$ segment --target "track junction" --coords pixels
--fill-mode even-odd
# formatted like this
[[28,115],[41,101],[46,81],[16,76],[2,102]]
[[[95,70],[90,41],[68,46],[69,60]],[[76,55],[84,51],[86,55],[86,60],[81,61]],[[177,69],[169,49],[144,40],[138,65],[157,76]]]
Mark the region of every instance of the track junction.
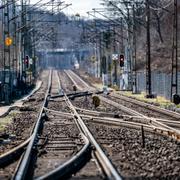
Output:
[[[175,179],[180,176],[180,153],[179,149],[180,131],[179,114],[149,105],[136,100],[131,99],[116,93],[104,94],[102,90],[95,88],[86,82],[78,75],[70,70],[61,71],[51,70],[43,72],[41,78],[43,82],[42,87],[30,97],[24,104],[23,108],[19,109],[21,113],[15,116],[13,124],[14,127],[13,132],[16,135],[14,139],[8,143],[2,143],[0,161],[1,168],[0,175],[1,178],[10,178],[18,180],[23,179],[107,179],[150,178],[154,178],[167,177]],[[18,127],[22,127],[22,133],[18,132],[16,116],[22,116],[18,118],[24,120]],[[93,102],[93,97],[99,98],[100,102],[97,108]],[[6,134],[11,133],[12,131],[7,129]]]

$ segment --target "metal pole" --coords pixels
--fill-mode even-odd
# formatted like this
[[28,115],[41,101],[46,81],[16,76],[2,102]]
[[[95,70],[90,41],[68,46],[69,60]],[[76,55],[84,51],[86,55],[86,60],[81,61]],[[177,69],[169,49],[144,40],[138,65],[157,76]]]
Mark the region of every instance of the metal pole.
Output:
[[[21,75],[20,79],[21,77],[20,81],[22,82],[23,81],[24,73],[24,28],[22,28],[21,31],[21,35],[20,36],[21,40],[20,45],[21,43],[21,49],[20,47],[21,51],[21,55],[20,57],[21,59],[20,58],[21,66]],[[21,22],[20,26],[23,27],[24,25],[24,13],[23,15],[24,9],[24,2],[25,1],[21,0]]]
[[34,80],[36,77],[36,65],[35,52],[36,45],[35,44],[35,31],[33,28],[33,32],[31,33],[33,33],[32,38],[32,44],[34,44],[32,48],[32,54],[33,62],[33,66],[32,71]]
[[124,42],[123,33],[124,35],[123,30],[123,18],[121,16],[121,30],[120,28],[121,34],[121,54],[124,54]]
[[131,40],[130,31],[130,14],[128,4],[127,7],[127,14],[128,18],[127,16],[128,20],[127,19],[128,23],[127,21],[128,25],[128,52],[127,59],[128,57],[127,61],[128,59],[127,63],[128,67],[127,65],[128,71],[128,90],[132,90],[132,70],[131,55],[131,50],[130,46],[131,48],[131,43],[130,38]]
[[173,37],[172,54],[172,67],[171,84],[171,100],[172,102],[172,98],[173,94],[178,94],[178,15],[177,4],[177,0],[174,0],[174,5],[173,22]]
[[[114,63],[114,67],[115,69],[114,68],[115,80],[115,85],[117,85],[117,60],[115,60]],[[115,34],[116,34],[115,31],[115,27],[113,28],[114,36],[114,43],[113,50],[115,55],[116,53],[116,40],[115,37],[116,39]]]
[[103,74],[102,69],[102,40],[101,42],[102,37],[102,33],[100,32],[99,42],[99,46],[100,58],[100,77],[102,77],[102,72]]
[[145,127],[141,126],[141,130],[142,142],[142,148],[145,148],[145,141],[144,128]]
[[[18,34],[18,63],[17,61],[18,67],[18,86],[20,84],[22,77],[22,39],[21,41],[22,37],[22,33],[21,30]],[[20,24],[22,23],[18,22],[18,28],[22,25]]]
[[13,6],[13,16],[14,20],[13,21],[13,27],[14,31],[13,38],[13,66],[14,72],[16,75],[16,81],[17,79],[18,75],[17,71],[18,73],[17,68],[17,31],[16,33],[17,26],[17,22],[15,17],[14,19],[15,16],[16,18],[16,8],[15,0],[12,0]]
[[10,23],[9,18],[9,5],[8,0],[5,0],[4,3],[5,4],[6,4],[3,10],[3,30],[4,34],[3,32],[4,50],[3,62],[4,66],[3,64],[4,76],[4,95],[5,101],[8,105],[10,101],[10,94],[11,96],[10,92],[11,88],[10,75],[11,71],[10,62],[11,62],[10,57],[11,59],[10,54],[10,46],[7,46],[7,44],[5,44],[6,38],[9,37],[10,37],[9,27]]
[[97,31],[96,21],[94,21],[95,29],[96,36],[95,43],[95,56],[96,62],[95,60],[96,65],[95,63],[96,67],[96,74],[95,72],[97,78],[98,76],[98,67],[99,69],[98,64],[98,44]]
[[[25,58],[27,54],[28,43],[28,39],[27,26],[27,14],[26,10],[27,0],[24,0],[24,5],[23,9],[24,7],[24,13],[23,15],[24,27],[25,25],[24,29],[23,44],[24,48],[23,49],[24,53],[23,51],[23,63],[25,60]],[[25,78],[25,92],[26,94],[27,86],[27,78],[28,80],[27,73],[27,69],[25,63],[22,64],[24,64],[24,68],[25,74],[24,72]]]
[[135,8],[133,3],[133,93],[137,93],[137,79],[136,64],[136,31],[135,16]]
[[149,0],[146,0],[146,15],[147,31],[147,50],[146,54],[147,58],[146,65],[146,87],[147,97],[150,98],[151,98],[152,94],[151,83],[151,49],[150,34],[150,13]]
[[[124,22],[123,24],[123,19],[121,16],[121,25],[120,29],[121,39],[120,54],[126,55],[123,53],[125,52],[124,49],[124,40],[123,36],[124,34],[123,30]],[[121,66],[120,71],[120,77],[122,83],[124,81],[123,76],[123,71]]]

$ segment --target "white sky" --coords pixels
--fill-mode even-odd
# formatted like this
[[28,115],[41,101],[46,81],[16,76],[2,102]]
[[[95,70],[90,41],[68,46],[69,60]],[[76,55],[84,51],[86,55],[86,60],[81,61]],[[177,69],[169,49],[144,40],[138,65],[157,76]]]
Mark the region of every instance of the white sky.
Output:
[[99,8],[103,7],[99,4],[103,1],[99,0],[65,0],[65,3],[70,4],[71,2],[72,6],[66,10],[71,14],[72,13],[78,13],[83,16],[87,16],[87,12],[86,14],[87,11],[92,11],[92,8]]
[[[67,8],[63,10],[63,12],[68,14],[75,15],[77,13],[81,14],[79,15],[82,16],[86,16],[86,17],[88,16],[86,12],[88,11],[92,11],[93,8],[102,8],[103,6],[99,4],[102,3],[102,0],[62,0],[60,1],[64,1],[65,4],[73,4]],[[33,4],[37,3],[40,0],[30,0],[30,3]],[[42,0],[41,3],[44,3],[49,1],[51,0]]]

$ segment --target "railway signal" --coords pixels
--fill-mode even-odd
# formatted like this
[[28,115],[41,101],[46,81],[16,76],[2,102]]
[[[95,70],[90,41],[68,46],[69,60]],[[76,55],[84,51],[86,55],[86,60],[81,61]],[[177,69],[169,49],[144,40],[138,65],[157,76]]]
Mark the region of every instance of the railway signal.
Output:
[[124,67],[124,55],[121,54],[119,58],[120,66],[120,67]]
[[5,45],[8,46],[12,45],[12,41],[13,42],[11,37],[6,37],[5,40]]
[[29,57],[30,56],[26,55],[25,60],[25,66],[27,70],[29,67]]

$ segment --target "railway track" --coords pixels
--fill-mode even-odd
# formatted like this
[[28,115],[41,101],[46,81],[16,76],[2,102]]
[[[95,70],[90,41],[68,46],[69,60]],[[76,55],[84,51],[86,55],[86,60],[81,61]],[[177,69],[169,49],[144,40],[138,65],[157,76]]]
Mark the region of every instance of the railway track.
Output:
[[[34,178],[43,179],[49,178],[56,179],[66,178],[77,171],[78,168],[80,168],[89,160],[91,148],[90,147],[90,143],[86,137],[80,132],[76,123],[73,118],[62,118],[56,115],[56,113],[47,113],[48,121],[44,122],[42,133],[38,144],[39,148],[38,148],[40,153],[35,163]],[[60,87],[61,89],[57,71],[55,71],[52,78],[53,80],[52,86],[51,88],[52,94],[58,94]],[[61,102],[64,104],[66,102]]]
[[21,108],[16,110],[15,113],[12,123],[5,128],[5,131],[10,137],[12,133],[15,137],[7,143],[1,143],[0,150],[1,155],[0,156],[0,179],[11,179],[12,176],[18,163],[18,160],[21,155],[24,151],[26,146],[30,140],[34,125],[36,119],[42,102],[43,101],[44,91],[47,87],[47,84],[45,79],[48,77],[48,72],[44,71],[41,76],[43,83],[38,91],[31,94],[28,98],[23,104],[24,106]]
[[[53,79],[57,78],[57,72],[50,74],[48,89],[45,95],[44,103],[42,107],[33,133],[30,141],[28,145],[25,153],[19,164],[19,165],[14,175],[14,179],[26,179],[29,175],[33,180],[33,177],[38,179],[49,177],[65,177],[69,171],[66,172],[64,166],[59,167],[63,160],[63,156],[61,153],[61,160],[60,155],[56,156],[63,150],[67,150],[66,155],[70,154],[74,150],[74,146],[72,143],[75,137],[70,137],[66,134],[60,133],[57,128],[58,124],[63,125],[67,128],[66,124],[58,121],[54,122],[54,118],[51,122],[51,118],[48,117],[48,121],[46,123],[47,117],[44,112],[44,107],[48,106],[48,99],[51,89],[53,94],[56,94],[56,89],[58,92],[59,88],[56,86],[57,80],[51,84],[53,77]],[[86,138],[82,136],[86,145],[81,150],[80,154],[83,154],[85,159],[87,157],[87,153],[90,145]],[[66,166],[71,165],[73,162],[69,161]],[[77,155],[76,162],[79,160],[79,157],[83,157]],[[67,147],[66,143],[71,142],[69,147]],[[34,165],[36,165],[36,168],[30,168]],[[65,144],[63,147],[63,143]],[[69,148],[69,152],[68,149]]]
[[[119,109],[124,112],[125,112],[126,115],[134,116],[138,116],[140,118],[144,118],[145,120],[150,118],[151,119],[150,122],[154,127],[155,128],[169,129],[169,130],[174,132],[172,136],[174,138],[178,140],[180,139],[179,134],[180,134],[179,127],[179,122],[176,121],[171,119],[163,119],[165,115],[161,118],[159,118],[160,116],[157,118],[145,116],[147,115],[140,112],[141,111],[136,111],[137,107],[137,105],[136,104],[136,108],[130,108],[131,106],[130,104],[129,107],[126,107],[125,104],[121,104],[117,99],[111,98],[111,96],[103,96],[99,95],[99,98],[104,102],[110,105]],[[70,78],[71,79],[73,79],[73,83],[82,90],[88,90],[86,89],[94,90],[93,86],[92,88],[85,82],[76,74],[73,72],[69,70],[70,71],[66,71],[66,72]],[[178,114],[172,112],[172,114],[176,115],[176,119],[177,121]],[[142,104],[141,108],[141,110],[143,106]],[[82,85],[80,84],[85,83]],[[158,113],[162,113],[162,110],[161,112]],[[170,114],[167,115],[170,116]],[[152,113],[152,108],[151,111]],[[157,109],[156,111],[158,111]],[[169,111],[168,113],[170,113]],[[130,102],[130,99],[129,100]]]
[[[64,90],[66,94],[71,93],[73,92],[73,88],[72,84],[69,80],[69,79],[68,75],[67,77],[64,71],[59,71],[60,83],[62,87],[60,87]],[[64,78],[61,78],[62,77]]]
[[[88,109],[83,109],[76,106],[75,100],[70,100],[63,89],[62,78],[69,72],[57,74],[57,71],[53,71],[50,76],[47,90],[43,99],[43,105],[39,114],[38,119],[31,137],[26,143],[28,145],[26,150],[17,167],[17,163],[10,165],[9,170],[13,173],[15,168],[17,169],[13,179],[25,179],[28,177],[32,177],[29,179],[60,179],[70,177],[73,179],[79,179],[86,176],[89,179],[102,179],[106,178],[111,179],[118,179],[136,177],[146,177],[145,173],[149,167],[148,165],[141,172],[135,169],[134,165],[128,165],[132,163],[139,163],[141,157],[138,155],[138,160],[134,159],[132,152],[134,152],[136,148],[144,153],[140,153],[143,159],[148,147],[152,147],[157,148],[152,144],[157,142],[157,146],[162,150],[162,146],[164,146],[166,152],[171,154],[172,150],[168,150],[169,146],[172,146],[172,149],[179,159],[178,150],[177,152],[178,145],[169,139],[170,136],[177,140],[176,134],[170,129],[152,123],[152,118],[143,116],[134,115],[134,116],[118,111],[114,113],[113,109],[109,109],[109,112],[103,111],[97,111],[98,109],[91,107]],[[127,162],[126,163],[124,154],[122,158],[123,150],[129,149],[127,148],[121,149],[123,143],[127,141],[131,144],[128,139],[132,142],[136,141],[135,138],[137,138],[136,146],[128,148],[132,150],[127,157],[127,158],[132,160]],[[139,134],[142,127],[145,134],[146,147],[141,149],[142,140]],[[78,88],[84,81],[79,80],[77,84],[72,72],[68,77]],[[168,166],[170,177],[173,173],[177,176],[177,167],[173,172],[172,167],[175,163],[179,163],[177,159],[173,161],[172,166]],[[75,92],[71,94],[84,96],[83,92]],[[152,170],[152,176],[159,176],[156,171]],[[163,155],[161,158],[159,153],[155,151],[158,156],[159,154],[158,161],[162,161]],[[84,84],[82,87],[81,91],[86,89],[88,85]],[[107,101],[101,108],[106,108],[110,105],[106,106]],[[9,171],[3,171],[7,174],[2,177],[7,177]],[[95,92],[95,88],[89,88],[90,91]],[[160,166],[159,168],[164,171],[164,166]],[[129,132],[124,137],[124,132]],[[66,92],[71,93],[70,88]],[[156,161],[155,164],[153,167],[157,166]],[[129,170],[125,169],[128,168],[124,164],[128,166]],[[140,174],[137,176],[136,171]],[[120,152],[116,150],[120,148]],[[161,140],[164,143],[161,145]],[[66,75],[66,82],[68,80]],[[22,148],[21,154],[24,150]],[[56,98],[50,98],[51,96]]]
[[69,78],[77,88],[78,89],[81,91],[83,90],[87,90],[91,91],[96,90],[95,88],[91,87],[84,81],[76,74],[72,71],[70,70],[64,70],[64,71]]
[[[98,169],[100,169],[102,175],[104,171],[106,177],[107,175],[108,179],[114,178],[112,179],[120,179],[120,177],[116,171],[113,166],[108,159],[99,146],[96,142],[92,135],[89,131],[86,126],[83,122],[81,118],[77,112],[76,109],[66,95],[65,94],[66,103],[69,104],[69,108],[70,106],[72,116],[74,116],[77,120],[79,125],[92,144],[94,148],[93,149],[93,158],[91,158],[91,161],[76,175],[71,179],[82,178],[81,175],[88,177],[88,179],[98,179],[98,176],[96,176],[97,170]],[[61,117],[64,112],[63,112],[55,112],[58,113]],[[90,168],[92,172],[89,171]],[[60,80],[62,81],[61,77]],[[102,168],[97,168],[100,167]],[[98,167],[97,165],[98,163]],[[67,84],[67,81],[66,82]],[[95,162],[97,163],[94,163]]]
[[[108,98],[125,106],[138,112],[140,112],[140,114],[142,114],[146,116],[157,118],[163,118],[172,120],[177,121],[179,121],[180,117],[180,114],[166,109],[161,108],[157,106],[152,105],[126,96],[120,93],[118,93],[112,92],[108,97]],[[88,87],[88,85],[89,84],[85,83],[87,86],[85,87]],[[71,74],[75,74],[73,71]],[[76,76],[78,79],[77,75]]]
[[[164,124],[165,121],[167,124],[176,123],[175,125],[179,127],[179,123],[176,121],[148,117],[142,114],[134,113],[134,110],[130,111],[130,115],[126,114],[126,115],[114,113],[109,113],[95,111],[93,108],[90,110],[80,108],[81,106],[76,108],[82,118],[86,123],[98,142],[106,153],[110,158],[124,178],[157,178],[167,177],[172,178],[176,178],[180,176],[179,171],[179,165],[180,165],[178,160],[179,156],[179,143],[172,141],[171,138],[179,140],[179,132]],[[69,74],[74,81],[72,83],[77,83],[77,87],[81,86],[81,90],[86,90],[81,85],[80,81],[76,81],[77,76],[73,76],[73,73]],[[142,131],[144,131],[146,138],[147,145],[144,147],[142,147],[143,142],[143,138],[141,136]],[[110,104],[113,102],[111,101],[107,101],[105,97],[101,99]],[[174,156],[174,160],[171,161],[172,156]],[[164,163],[160,165],[159,162],[164,162]],[[116,106],[117,102],[113,104]],[[88,103],[93,103],[89,101]]]
[[[87,122],[92,122],[92,123],[108,125],[113,126],[117,128],[120,127],[124,127],[138,130],[142,128],[143,125],[144,130],[151,133],[155,133],[160,135],[169,136],[169,135],[171,132],[173,135],[173,131],[168,130],[164,128],[153,128],[155,127],[149,124],[150,119],[145,120],[137,117],[135,116],[123,116],[118,118],[113,116],[113,114],[95,111],[86,110],[84,109],[76,108],[76,109],[79,114],[81,118]],[[53,112],[57,114],[62,117],[72,117],[74,116],[70,113],[65,112],[61,111],[51,110],[47,108],[44,109],[48,112]],[[112,116],[113,117],[108,117],[108,116]],[[163,134],[162,133],[163,130]]]
[[[68,98],[65,93],[63,98],[61,98],[59,103],[63,103],[63,106],[67,106],[65,109],[73,114],[73,117],[67,118],[69,117],[63,118],[59,116],[55,113],[51,111],[49,112],[45,112],[46,107],[49,108],[48,101],[49,103],[50,92],[52,92],[52,95],[59,93],[60,87],[60,81],[56,72],[53,72],[51,76],[50,76],[48,89],[45,96],[43,105],[40,113],[30,141],[24,154],[14,175],[14,179],[25,179],[28,177],[40,179],[59,179],[66,178],[77,172],[82,166],[87,163],[90,158],[92,159],[91,153],[93,144],[93,151],[94,157],[91,161],[89,166],[93,169],[93,178],[101,179],[106,176],[110,179],[121,179],[121,178],[108,159],[96,142],[79,115],[74,107]],[[83,170],[75,176],[73,178],[79,177],[83,174]],[[100,166],[103,171],[95,173]],[[95,163],[95,159],[100,165],[98,168]],[[51,79],[56,82],[51,83]],[[87,176],[87,170],[85,170],[86,174]],[[105,176],[103,175],[105,172]]]
[[175,112],[173,112],[169,110],[164,109],[150,104],[139,101],[135,99],[130,98],[122,95],[118,93],[111,93],[110,98],[111,98],[116,101],[125,105],[126,106],[128,106],[133,109],[136,109],[136,111],[140,112],[147,116],[157,118],[164,118],[176,121],[179,121],[180,117],[180,114]]

